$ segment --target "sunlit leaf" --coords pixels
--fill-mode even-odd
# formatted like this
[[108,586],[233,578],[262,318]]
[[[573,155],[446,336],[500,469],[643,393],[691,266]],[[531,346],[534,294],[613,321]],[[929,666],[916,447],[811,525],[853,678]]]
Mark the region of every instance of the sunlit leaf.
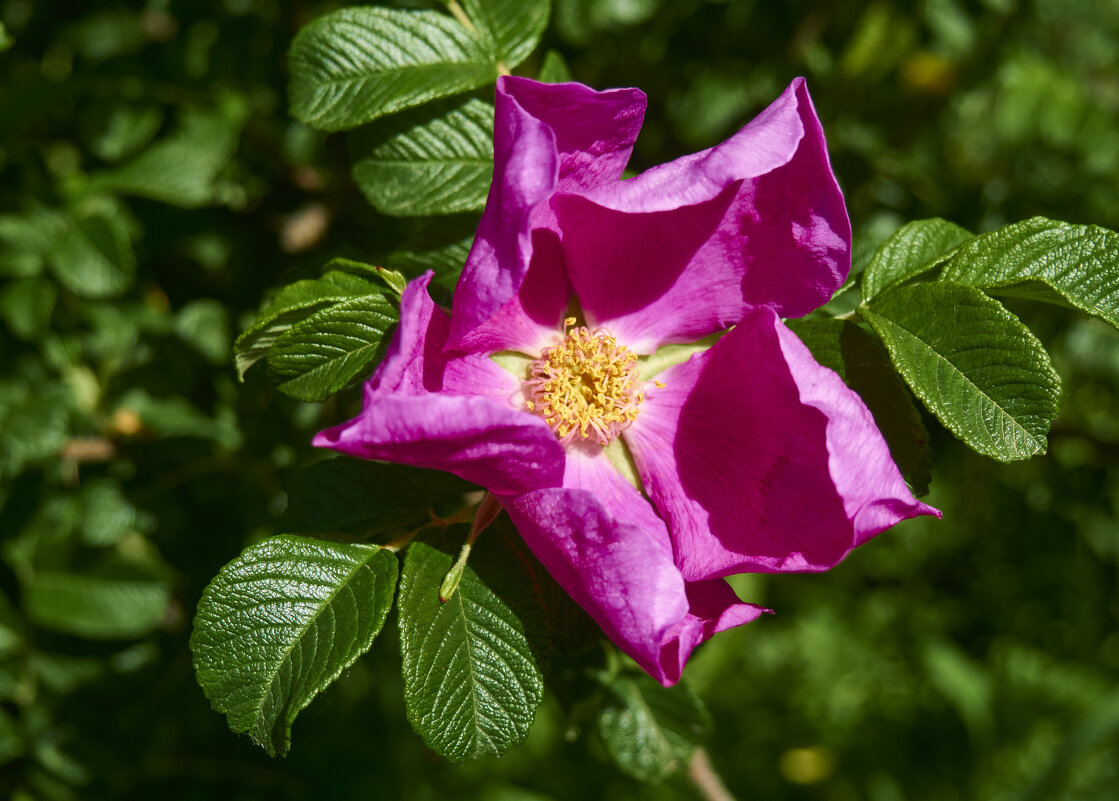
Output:
[[197,678],[215,709],[226,714],[232,731],[248,734],[271,755],[287,753],[290,743],[291,726],[298,713],[371,647],[391,607],[397,576],[397,559],[392,553],[370,545],[335,543],[281,534],[249,548],[220,572],[200,599],[191,642]]
[[1064,304],[1093,315],[1119,329],[1119,233],[1097,226],[1077,225],[1035,217],[978,237],[955,253],[944,267],[943,280],[974,286],[1000,294],[1020,296]]
[[456,592],[445,604],[439,601],[439,588],[458,551],[446,538],[413,542],[408,550],[400,585],[399,614],[405,701],[409,722],[430,748],[455,763],[487,755],[500,755],[525,738],[543,694],[545,632],[539,597],[514,548],[516,540],[487,536],[479,539]]
[[382,116],[436,99],[468,91],[496,80],[497,61],[472,32],[448,15],[437,11],[408,11],[380,8],[359,7],[340,10],[318,18],[302,28],[293,41],[288,61],[291,74],[290,103],[293,116],[319,129],[333,131],[355,127]]
[[267,355],[270,372],[282,392],[298,399],[315,402],[322,401],[369,373],[387,345],[386,334],[398,319],[397,308],[382,294],[372,294],[346,300],[314,313],[279,336]]
[[418,216],[476,211],[484,207],[493,173],[493,105],[473,98],[462,101],[435,104],[388,118],[356,134],[352,140],[354,179],[372,205],[383,213],[398,216]]
[[863,275],[861,288],[864,301],[869,300],[886,288],[903,282],[942,263],[956,248],[974,237],[965,229],[939,218],[911,221],[900,228],[878,248]]
[[1047,449],[1046,435],[1057,412],[1061,383],[1043,346],[1014,315],[973,287],[937,282],[896,288],[876,297],[868,306],[860,307],[860,312],[881,337],[895,366],[915,392],[945,426],[978,452],[1003,461],[1022,460]]
[[534,50],[547,24],[550,11],[550,0],[463,0],[463,8],[489,50],[509,69],[516,67]]

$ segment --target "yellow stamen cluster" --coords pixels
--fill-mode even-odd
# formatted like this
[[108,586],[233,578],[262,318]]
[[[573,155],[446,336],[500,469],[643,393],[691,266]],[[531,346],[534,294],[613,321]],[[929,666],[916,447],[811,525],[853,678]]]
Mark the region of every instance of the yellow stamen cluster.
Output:
[[565,338],[560,344],[544,349],[540,357],[532,362],[526,386],[526,407],[542,416],[562,442],[566,443],[577,437],[607,445],[636,418],[639,404],[645,399],[637,378],[637,356],[624,345],[619,345],[612,335],[601,329],[592,332],[587,327],[571,328],[577,320],[568,317],[565,321]]

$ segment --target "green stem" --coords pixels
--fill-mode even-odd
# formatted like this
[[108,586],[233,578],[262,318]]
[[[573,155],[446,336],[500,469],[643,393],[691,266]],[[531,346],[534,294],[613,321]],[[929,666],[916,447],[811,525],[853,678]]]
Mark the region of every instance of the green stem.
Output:
[[439,596],[441,602],[445,602],[451,598],[457,590],[462,578],[472,548],[478,537],[493,521],[502,510],[500,504],[491,493],[487,492],[475,514],[474,521],[469,535],[463,546],[457,559],[446,575],[440,587]]
[[465,27],[472,33],[476,34],[477,30],[462,8],[456,0],[445,0],[448,11]]

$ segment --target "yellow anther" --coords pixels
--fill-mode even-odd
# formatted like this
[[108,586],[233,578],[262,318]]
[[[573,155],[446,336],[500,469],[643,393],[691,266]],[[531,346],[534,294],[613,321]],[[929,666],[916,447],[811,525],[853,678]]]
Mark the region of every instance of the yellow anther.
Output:
[[576,437],[607,445],[636,418],[639,404],[645,399],[639,386],[636,355],[604,330],[591,331],[585,327],[573,328],[576,318],[566,318],[564,322],[565,338],[560,344],[546,349],[531,363],[526,388],[526,408],[542,416],[564,443]]

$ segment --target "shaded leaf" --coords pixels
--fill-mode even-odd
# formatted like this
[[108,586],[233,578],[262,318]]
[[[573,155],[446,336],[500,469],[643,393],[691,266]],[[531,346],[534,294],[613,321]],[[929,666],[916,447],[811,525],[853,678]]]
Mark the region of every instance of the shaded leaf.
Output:
[[539,81],[547,83],[558,83],[569,82],[573,80],[569,67],[561,54],[557,50],[549,49],[545,53],[538,76]]
[[382,627],[392,603],[398,569],[395,555],[376,546],[336,543],[281,534],[249,548],[221,570],[200,599],[191,642],[197,678],[216,711],[226,713],[231,730],[248,734],[272,756],[288,751],[291,726],[297,714],[369,648]]
[[975,288],[940,282],[895,288],[881,295],[859,311],[883,340],[893,362],[913,390],[946,427],[980,453],[1004,461],[1023,459],[1045,450],[1051,421],[1056,417],[1061,383],[1043,346],[1013,314]]
[[667,689],[645,674],[624,674],[613,678],[604,673],[598,676],[598,681],[608,693],[598,719],[598,730],[611,757],[622,770],[642,781],[658,782],[687,767],[694,750],[706,737],[710,724],[709,716],[703,703],[683,684]]
[[132,285],[136,264],[127,227],[119,217],[98,211],[87,216],[68,219],[64,228],[60,231],[48,257],[49,263],[55,275],[66,288],[82,297],[99,298],[118,295]]
[[1077,225],[1035,217],[978,237],[955,253],[943,270],[943,280],[974,286],[1000,294],[1020,296],[1064,304],[1083,311],[1119,328],[1119,233],[1097,226]]
[[809,348],[819,363],[837,372],[849,387],[860,396],[871,412],[890,449],[891,455],[915,495],[927,494],[931,475],[932,454],[926,430],[912,395],[890,361],[888,353],[877,340],[853,322],[833,319],[790,320],[788,325]]
[[969,231],[940,218],[932,218],[909,222],[901,227],[878,248],[863,274],[861,288],[864,301],[868,301],[888,287],[898,284],[935,267],[950,255],[952,251],[974,237]]
[[459,101],[433,104],[389,118],[354,135],[351,148],[354,161],[353,176],[368,201],[380,212],[396,216],[420,216],[481,210],[485,204],[493,173],[493,105],[474,98]]
[[240,99],[230,96],[219,109],[185,109],[178,130],[153,144],[123,165],[91,175],[91,185],[98,189],[143,197],[183,208],[196,208],[216,202],[215,192],[217,179],[235,152],[247,113],[247,106]]
[[355,127],[394,112],[491,83],[497,78],[496,60],[471,32],[450,16],[434,11],[407,11],[379,8],[347,8],[325,15],[303,27],[293,41],[288,62],[291,75],[289,98],[293,116],[321,130],[334,131]]
[[269,368],[279,390],[297,399],[314,402],[322,401],[349,385],[354,380],[367,374],[383,353],[385,335],[398,319],[397,309],[382,293],[348,299],[314,313],[279,336],[267,355]]
[[120,639],[137,637],[152,631],[163,618],[170,599],[170,586],[160,567],[154,563],[108,560],[78,573],[53,570],[35,570],[22,589],[23,607],[30,620],[39,627],[92,639]]
[[409,722],[429,747],[455,763],[487,755],[500,755],[526,737],[543,694],[545,632],[539,598],[531,577],[517,555],[524,549],[515,538],[490,536],[490,531],[477,542],[456,593],[445,604],[439,602],[439,588],[458,550],[445,536],[410,544],[400,584],[399,613],[405,700]]
[[432,522],[433,504],[438,499],[458,498],[476,487],[448,473],[341,457],[321,461],[301,471],[292,483],[287,508],[279,524],[288,531],[339,531],[368,536],[384,536],[403,533]]

